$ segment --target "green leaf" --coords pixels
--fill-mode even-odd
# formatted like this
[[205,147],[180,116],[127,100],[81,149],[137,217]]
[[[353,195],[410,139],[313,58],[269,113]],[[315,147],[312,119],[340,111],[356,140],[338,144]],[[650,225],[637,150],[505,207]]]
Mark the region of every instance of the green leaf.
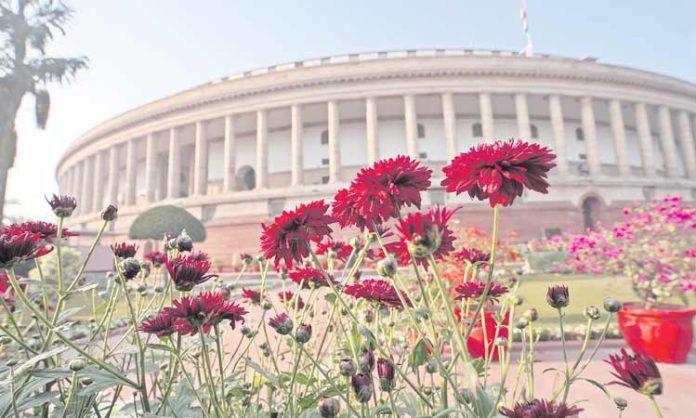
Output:
[[171,352],[172,350],[169,346],[162,344],[153,343],[149,343],[148,345],[147,343],[147,347],[152,349],[155,350],[159,350],[164,351]]
[[604,385],[592,379],[588,378],[580,377],[576,377],[575,380],[580,380],[585,381],[593,385],[598,388],[610,399],[612,399],[612,398],[609,392]]
[[42,405],[51,401],[59,396],[59,392],[55,391],[49,392],[44,392],[32,397],[28,397],[23,399],[17,403],[17,409],[20,411],[41,406]]
[[32,368],[38,363],[44,360],[66,351],[69,347],[63,346],[61,347],[57,347],[52,350],[41,353],[31,358],[16,368],[14,372],[16,377]]
[[430,348],[430,344],[424,338],[420,338],[416,343],[414,347],[408,357],[408,365],[412,368],[416,368],[422,366],[427,361],[429,357],[428,350]]
[[260,375],[266,379],[270,381],[277,387],[279,386],[279,380],[277,376],[265,370],[263,367],[247,358],[246,357],[245,362],[248,366],[254,370]]

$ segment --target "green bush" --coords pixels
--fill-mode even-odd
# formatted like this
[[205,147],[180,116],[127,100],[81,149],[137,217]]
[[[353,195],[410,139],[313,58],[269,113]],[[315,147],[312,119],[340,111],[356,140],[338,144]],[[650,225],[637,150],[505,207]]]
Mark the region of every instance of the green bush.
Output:
[[164,205],[162,206],[154,207],[139,215],[131,225],[128,236],[132,239],[148,239],[161,240],[167,234],[177,236],[185,229],[194,242],[200,242],[205,240],[206,236],[205,226],[200,221],[183,208],[171,205]]

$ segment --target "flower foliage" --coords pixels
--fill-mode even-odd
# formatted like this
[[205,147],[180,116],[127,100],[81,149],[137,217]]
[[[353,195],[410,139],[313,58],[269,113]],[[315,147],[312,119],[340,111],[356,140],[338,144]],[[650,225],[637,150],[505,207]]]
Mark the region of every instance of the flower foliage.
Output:
[[194,286],[203,283],[217,275],[211,274],[207,274],[211,266],[211,262],[207,258],[204,253],[198,253],[194,254],[180,254],[174,258],[167,260],[165,264],[170,277],[174,283],[177,290],[184,291],[188,291],[192,290]]
[[515,198],[521,196],[525,188],[542,193],[547,193],[548,185],[546,178],[548,173],[555,165],[554,161],[555,155],[551,153],[549,149],[538,144],[511,139],[507,141],[497,141],[493,143],[481,143],[454,158],[450,164],[443,168],[445,178],[440,184],[445,187],[447,192],[467,193],[473,198],[480,200],[488,200],[492,208],[496,205],[509,206],[514,202]]
[[638,353],[631,355],[625,349],[621,349],[620,353],[611,355],[605,362],[612,366],[615,371],[611,374],[620,380],[612,382],[632,389],[647,395],[658,395],[662,393],[662,378],[655,362],[650,358],[644,355]]
[[402,309],[405,303],[410,306],[411,302],[406,294],[400,294],[404,301],[399,298],[399,293],[392,284],[382,279],[365,279],[353,285],[349,285],[344,288],[343,293],[350,295],[357,299],[363,299],[369,302],[375,302],[383,306],[391,308]]

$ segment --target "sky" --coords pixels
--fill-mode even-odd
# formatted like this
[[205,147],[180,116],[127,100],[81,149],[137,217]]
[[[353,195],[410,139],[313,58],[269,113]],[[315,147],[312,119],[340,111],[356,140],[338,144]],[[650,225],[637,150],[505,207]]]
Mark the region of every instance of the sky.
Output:
[[[8,215],[50,220],[51,214],[43,196],[57,191],[54,172],[57,161],[71,142],[93,126],[126,110],[193,86],[258,67],[310,58],[349,53],[398,49],[433,48],[469,48],[521,50],[525,43],[520,21],[520,0],[399,1],[395,0],[275,0],[236,1],[232,0],[73,0],[66,3],[76,11],[64,37],[56,38],[48,53],[58,56],[88,56],[90,66],[69,85],[51,87],[52,103],[46,131],[36,129],[33,118],[33,99],[25,99],[17,119],[19,140],[17,159],[8,184]],[[527,0],[528,19],[535,52],[582,58],[590,55],[604,62],[654,71],[696,82],[696,29],[692,23],[696,12],[696,0],[649,1],[645,0]]]

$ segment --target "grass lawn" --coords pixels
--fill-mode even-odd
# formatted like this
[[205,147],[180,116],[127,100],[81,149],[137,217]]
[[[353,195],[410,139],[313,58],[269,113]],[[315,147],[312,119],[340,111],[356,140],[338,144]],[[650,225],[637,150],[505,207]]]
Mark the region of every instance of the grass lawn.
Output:
[[584,275],[547,274],[522,275],[518,294],[524,298],[523,310],[534,307],[539,311],[539,324],[554,327],[558,323],[556,310],[550,307],[546,301],[546,294],[548,286],[554,284],[564,284],[569,287],[570,303],[566,310],[566,319],[570,326],[584,324],[586,320],[583,315],[583,311],[587,306],[594,305],[601,308],[604,317],[605,313],[602,307],[604,298],[611,295],[623,302],[638,300],[631,288],[630,279],[619,277],[603,277]]

